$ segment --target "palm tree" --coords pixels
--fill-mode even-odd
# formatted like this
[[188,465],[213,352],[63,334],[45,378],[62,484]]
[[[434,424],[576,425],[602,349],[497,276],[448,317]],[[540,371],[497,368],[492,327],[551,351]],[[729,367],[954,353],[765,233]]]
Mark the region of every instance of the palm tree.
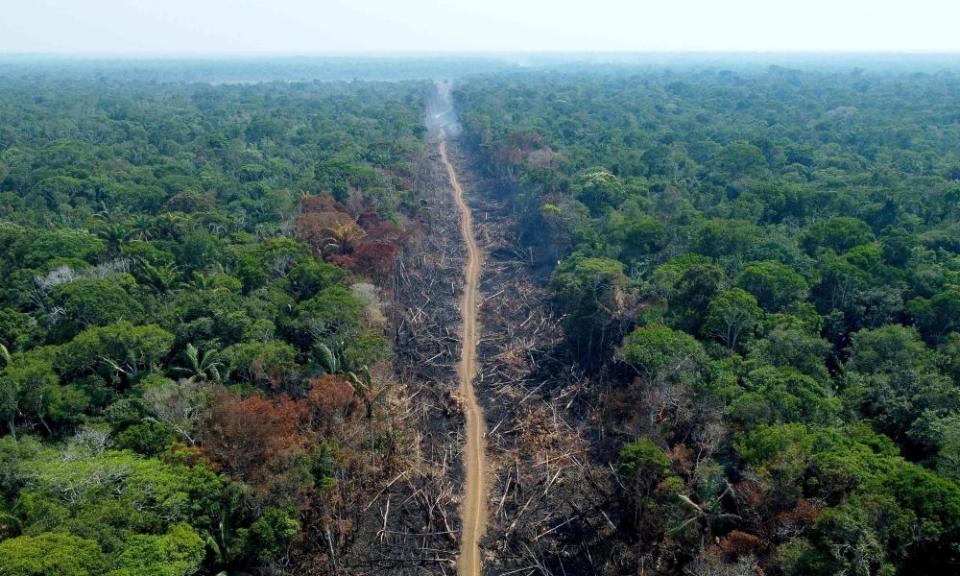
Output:
[[109,253],[115,255],[119,253],[121,247],[128,239],[132,237],[132,233],[130,229],[122,223],[116,222],[107,222],[99,227],[98,235],[106,241]]
[[386,394],[388,390],[387,386],[382,384],[376,387],[370,369],[366,366],[361,366],[357,371],[344,370],[342,361],[326,343],[317,341],[314,347],[317,362],[324,372],[328,374],[343,374],[357,396],[364,402],[367,418],[372,418],[374,407]]
[[174,369],[188,375],[188,381],[207,380],[217,383],[222,381],[220,370],[223,364],[218,357],[218,353],[214,350],[201,351],[191,343],[188,343],[185,352],[188,362],[188,366]]
[[167,292],[175,285],[178,274],[174,265],[169,263],[167,264],[155,266],[142,258],[139,262],[139,270],[144,281],[156,290],[161,293]]
[[150,240],[154,223],[152,218],[144,214],[138,214],[132,219],[131,226],[136,237],[141,240]]
[[175,238],[179,237],[185,224],[187,223],[187,219],[181,214],[168,212],[159,215],[156,220],[152,228],[159,235],[166,238]]
[[330,252],[342,254],[350,252],[356,244],[360,242],[366,235],[365,231],[354,221],[350,220],[335,224],[326,228],[321,252],[326,253]]
[[320,342],[316,342],[315,346],[317,361],[321,368],[328,374],[335,374],[339,372],[339,362],[337,357],[327,344]]
[[358,373],[352,372],[347,372],[347,380],[351,385],[355,393],[364,403],[366,410],[366,415],[367,419],[372,419],[375,406],[385,397],[388,391],[388,387],[383,383],[376,384],[368,367],[363,365]]
[[216,286],[213,277],[205,275],[197,271],[193,271],[189,282],[182,283],[181,286],[185,288],[190,288],[201,291],[206,290],[211,290]]

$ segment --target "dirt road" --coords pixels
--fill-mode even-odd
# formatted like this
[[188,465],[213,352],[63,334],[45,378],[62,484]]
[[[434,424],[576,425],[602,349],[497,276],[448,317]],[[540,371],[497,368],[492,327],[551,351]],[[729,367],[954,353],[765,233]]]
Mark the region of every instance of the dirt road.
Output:
[[446,136],[442,134],[439,143],[439,151],[453,191],[460,216],[461,233],[468,252],[464,269],[465,280],[461,306],[463,320],[461,357],[458,371],[466,418],[464,457],[465,487],[462,512],[463,523],[457,572],[462,576],[481,576],[479,541],[482,536],[487,515],[486,480],[486,464],[484,450],[484,418],[482,410],[477,402],[472,380],[476,373],[476,353],[478,340],[477,317],[478,287],[482,262],[482,257],[474,235],[471,212],[464,199],[464,194],[455,170],[448,158]]

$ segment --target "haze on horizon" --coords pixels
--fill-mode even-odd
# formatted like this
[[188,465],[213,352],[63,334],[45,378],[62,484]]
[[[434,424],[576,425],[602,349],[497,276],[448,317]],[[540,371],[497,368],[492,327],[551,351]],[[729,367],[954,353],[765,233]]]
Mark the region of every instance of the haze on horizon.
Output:
[[802,2],[779,0],[674,0],[670,2],[642,0],[445,0],[95,0],[80,2],[74,0],[6,0],[0,26],[0,54],[138,55],[323,54],[342,53],[483,52],[960,52],[960,37],[954,28],[960,19],[960,4],[950,0],[916,0],[909,2],[882,0],[809,0]]

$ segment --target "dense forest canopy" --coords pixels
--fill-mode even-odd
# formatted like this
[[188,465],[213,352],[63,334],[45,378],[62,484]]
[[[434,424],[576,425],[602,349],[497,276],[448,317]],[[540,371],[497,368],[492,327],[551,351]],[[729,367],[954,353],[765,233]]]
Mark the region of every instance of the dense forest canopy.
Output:
[[397,244],[418,204],[412,181],[423,138],[422,84],[281,83],[234,86],[38,79],[0,79],[0,421],[0,574],[191,574],[254,569],[282,562],[298,533],[327,513],[351,486],[338,483],[355,466],[373,475],[391,450],[389,424],[375,422],[373,404],[386,381],[381,366],[389,356],[377,283],[386,286]]
[[[722,575],[947,574],[960,567],[960,79],[952,58],[778,57],[775,64],[723,56],[513,56],[439,59],[53,60],[37,57],[0,57],[0,576],[42,575],[346,574],[337,556],[348,547],[377,548],[388,531],[389,498],[379,540],[358,537],[359,519],[383,513],[372,503],[405,474],[397,462],[427,462],[417,450],[432,435],[390,412],[426,400],[399,397],[392,337],[399,333],[392,304],[401,253],[426,231],[444,230],[426,208],[423,173],[437,172],[424,120],[432,78],[454,78],[454,103],[464,131],[450,153],[503,202],[562,325],[565,339],[551,353],[595,384],[590,394],[571,394],[591,444],[584,458],[607,479],[584,487],[584,511],[612,532],[600,542],[572,532],[579,546],[592,546],[590,563],[563,554],[537,559],[541,573],[668,574]],[[424,504],[437,523],[450,524],[439,499]],[[567,539],[580,520],[536,536]],[[447,390],[444,410],[459,417],[457,402]],[[427,493],[411,483],[412,501]],[[457,339],[443,326],[445,346]]]
[[960,560],[960,379],[956,367],[960,361],[960,117],[956,106],[960,80],[955,74],[805,71],[774,67],[764,72],[706,71],[563,75],[533,72],[469,79],[456,92],[467,140],[520,216],[526,236],[551,272],[557,308],[564,315],[571,358],[615,383],[608,412],[619,417],[619,460],[632,527],[624,536],[638,558],[672,573],[748,574],[757,567],[778,574],[936,574],[956,569]]

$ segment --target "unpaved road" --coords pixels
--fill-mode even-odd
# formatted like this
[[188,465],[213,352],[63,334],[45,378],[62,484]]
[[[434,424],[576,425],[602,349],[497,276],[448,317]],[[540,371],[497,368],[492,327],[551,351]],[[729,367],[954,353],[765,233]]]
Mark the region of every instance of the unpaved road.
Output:
[[471,212],[464,199],[464,193],[454,168],[448,158],[446,136],[441,132],[439,148],[442,163],[445,167],[459,213],[462,237],[467,248],[467,256],[464,268],[465,282],[461,303],[462,323],[462,347],[458,373],[466,417],[464,457],[465,491],[463,499],[462,518],[463,523],[457,572],[462,576],[481,576],[481,567],[479,546],[488,512],[485,481],[486,477],[486,462],[484,450],[484,416],[476,398],[473,383],[476,372],[476,353],[478,340],[477,306],[479,281],[482,263],[482,257],[474,235]]

